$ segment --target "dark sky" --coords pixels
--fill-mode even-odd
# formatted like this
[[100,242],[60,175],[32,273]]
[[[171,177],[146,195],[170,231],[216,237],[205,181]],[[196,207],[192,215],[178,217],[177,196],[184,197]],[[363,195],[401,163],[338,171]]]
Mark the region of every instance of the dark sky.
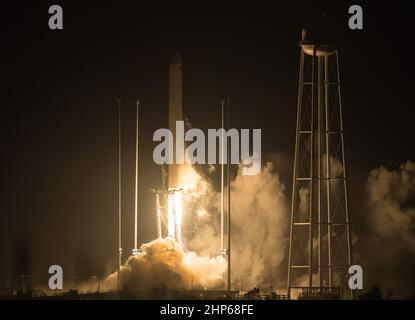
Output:
[[[123,98],[123,159],[125,228],[132,231],[124,235],[125,248],[132,246],[134,133],[134,99],[141,97],[140,219],[139,242],[148,241],[155,236],[153,209],[154,201],[149,188],[160,186],[160,171],[152,160],[153,130],[167,126],[168,86],[168,57],[172,49],[180,50],[184,63],[184,110],[194,126],[202,129],[220,127],[219,100],[226,95],[232,97],[232,126],[238,128],[262,128],[262,148],[265,153],[280,152],[292,157],[293,153],[301,28],[317,21],[329,20],[340,51],[346,142],[349,167],[351,206],[356,232],[365,232],[361,201],[365,180],[370,170],[382,164],[395,169],[405,160],[415,160],[413,95],[412,20],[410,6],[396,1],[387,6],[375,1],[342,2],[338,1],[278,1],[225,4],[208,1],[179,2],[173,1],[151,5],[146,1],[104,3],[88,1],[20,1],[14,5],[2,5],[1,31],[2,37],[2,117],[1,130],[0,269],[0,277],[15,273],[20,250],[27,252],[33,264],[26,267],[40,281],[46,278],[48,265],[61,264],[71,275],[89,268],[90,273],[101,274],[115,265],[117,246],[117,184],[116,108],[114,97]],[[64,9],[64,31],[48,30],[48,6],[59,3]],[[364,31],[348,30],[348,6],[359,3],[364,9]],[[290,191],[291,170],[280,173]]]

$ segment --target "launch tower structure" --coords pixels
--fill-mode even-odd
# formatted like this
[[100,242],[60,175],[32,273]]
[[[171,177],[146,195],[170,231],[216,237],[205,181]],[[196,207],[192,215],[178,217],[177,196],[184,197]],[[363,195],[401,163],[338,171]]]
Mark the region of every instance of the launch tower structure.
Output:
[[348,286],[348,268],[352,265],[351,236],[349,213],[342,110],[341,89],[339,70],[338,50],[332,46],[306,40],[306,33],[304,30],[300,44],[301,51],[297,111],[296,135],[293,180],[287,290],[289,298],[294,289],[303,289],[303,292],[312,292],[318,296],[318,292],[337,292],[340,287],[343,293],[350,293]]

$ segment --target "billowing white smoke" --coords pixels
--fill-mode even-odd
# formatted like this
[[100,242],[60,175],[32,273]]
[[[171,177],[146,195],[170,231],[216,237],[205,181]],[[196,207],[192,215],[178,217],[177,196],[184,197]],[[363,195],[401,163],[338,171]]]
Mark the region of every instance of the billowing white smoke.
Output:
[[[285,187],[277,174],[272,173],[272,164],[268,163],[257,176],[246,176],[239,174],[232,183],[232,200],[231,204],[232,214],[232,241],[233,273],[234,277],[243,276],[249,289],[257,282],[256,277],[261,276],[267,278],[271,275],[278,278],[277,269],[281,264],[287,252],[288,240],[287,236],[289,219],[288,201],[285,194]],[[277,287],[282,287],[282,283],[276,283]]]
[[369,223],[374,234],[381,239],[396,242],[401,242],[405,244],[411,252],[415,253],[415,208],[408,205],[408,202],[415,193],[415,162],[408,161],[402,165],[398,171],[391,171],[382,166],[371,171],[367,184],[368,202],[370,207],[369,216]]
[[[146,289],[165,287],[172,289],[188,289],[191,287],[192,279],[198,279],[196,286],[206,289],[213,288],[220,288],[224,286],[223,275],[226,269],[226,260],[221,256],[211,258],[204,256],[200,256],[193,252],[188,252],[180,250],[175,240],[171,238],[164,238],[155,240],[149,243],[144,244],[140,247],[141,253],[136,256],[130,256],[122,267],[120,272],[121,286],[124,288],[135,288]],[[113,290],[117,288],[117,273],[113,273],[102,282],[101,289],[106,290]],[[80,290],[91,290],[91,286],[88,285]]]
[[[285,194],[285,188],[279,179],[278,175],[272,172],[272,164],[268,163],[257,176],[243,176],[240,170],[231,184],[232,244],[231,243],[232,261],[233,288],[238,289],[240,285],[240,277],[243,276],[243,286],[245,290],[256,285],[258,276],[269,278],[273,276],[278,278],[277,269],[281,264],[287,252],[288,210],[288,201]],[[202,255],[207,255],[211,257],[217,256],[220,248],[220,193],[215,192],[211,186],[191,167],[187,167],[185,177],[191,177],[197,182],[194,189],[200,192],[184,192],[190,206],[185,211],[184,215],[192,218],[194,222],[188,220],[183,224],[191,227],[192,233],[188,233],[185,245],[188,249],[193,250]],[[276,284],[282,287],[282,283]]]

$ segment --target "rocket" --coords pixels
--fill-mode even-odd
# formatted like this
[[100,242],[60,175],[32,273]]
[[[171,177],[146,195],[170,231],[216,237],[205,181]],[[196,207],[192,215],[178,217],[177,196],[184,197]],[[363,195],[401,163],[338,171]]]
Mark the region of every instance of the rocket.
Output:
[[[183,147],[179,144],[179,150],[177,150],[178,146],[177,141],[175,137],[179,138],[176,131],[176,121],[182,121],[182,95],[183,65],[181,57],[176,50],[170,57],[169,64],[169,129],[173,136],[173,155],[183,152],[184,157],[184,152]],[[179,181],[180,164],[173,163],[175,164],[170,164],[168,168],[168,189],[177,188]]]

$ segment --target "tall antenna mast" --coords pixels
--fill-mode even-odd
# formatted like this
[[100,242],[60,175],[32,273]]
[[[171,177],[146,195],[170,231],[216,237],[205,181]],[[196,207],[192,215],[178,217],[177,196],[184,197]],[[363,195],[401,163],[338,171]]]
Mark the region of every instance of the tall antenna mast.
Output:
[[139,158],[138,160],[139,154],[139,99],[137,99],[136,102],[136,146],[135,163],[135,209],[134,230],[134,244],[133,255],[137,255],[139,254],[138,245],[138,181],[139,173],[138,171],[139,167],[138,162],[139,164]]
[[[224,172],[225,168],[224,161],[224,140],[225,136],[223,132],[222,130],[221,141],[221,150],[220,155],[221,153],[221,233],[220,244],[221,242],[220,253],[224,255],[224,212],[225,202],[224,181]],[[221,103],[221,127],[224,131],[225,127],[225,104],[226,100],[222,100]]]
[[[229,145],[227,148],[227,185],[228,189],[227,190],[228,194],[227,199],[227,205],[228,221],[227,225],[228,229],[228,248],[227,252],[228,256],[228,292],[230,295],[231,287],[231,192],[230,187],[231,189],[230,180],[230,153],[231,149]],[[230,99],[228,96],[226,100],[227,102],[227,128],[229,131],[230,127]]]
[[122,261],[122,192],[121,186],[122,178],[122,162],[121,153],[122,149],[121,144],[121,131],[122,133],[121,126],[121,99],[117,97],[118,107],[118,248],[119,246],[118,253],[118,262],[117,283],[117,287],[119,291],[121,286],[120,272]]

